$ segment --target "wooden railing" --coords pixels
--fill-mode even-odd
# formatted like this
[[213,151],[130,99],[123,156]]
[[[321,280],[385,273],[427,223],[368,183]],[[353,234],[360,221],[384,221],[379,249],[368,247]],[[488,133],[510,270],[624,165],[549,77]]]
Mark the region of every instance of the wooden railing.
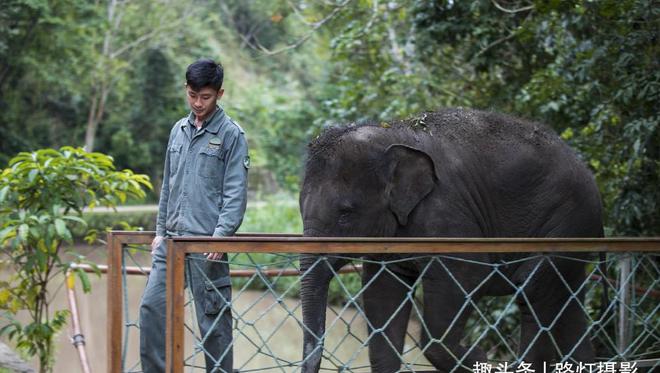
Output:
[[[360,253],[413,253],[436,254],[490,252],[508,253],[527,252],[639,252],[660,253],[660,237],[647,238],[557,239],[491,239],[469,238],[460,239],[448,238],[314,238],[288,235],[245,234],[240,236],[219,238],[201,237],[176,237],[167,240],[167,329],[166,352],[167,373],[182,373],[184,366],[184,262],[187,254],[219,252],[226,253],[315,253],[319,254]],[[109,358],[108,371],[112,373],[121,372],[122,334],[123,323],[122,272],[123,246],[130,244],[149,244],[154,237],[154,232],[129,232],[113,231],[108,234],[108,354]]]

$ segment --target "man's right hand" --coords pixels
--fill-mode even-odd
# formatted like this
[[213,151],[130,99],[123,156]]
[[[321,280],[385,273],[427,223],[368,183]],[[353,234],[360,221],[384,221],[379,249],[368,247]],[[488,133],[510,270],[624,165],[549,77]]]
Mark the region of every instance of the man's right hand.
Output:
[[160,245],[162,242],[164,238],[164,236],[160,236],[156,235],[151,244],[151,252],[152,256],[155,254],[156,250]]

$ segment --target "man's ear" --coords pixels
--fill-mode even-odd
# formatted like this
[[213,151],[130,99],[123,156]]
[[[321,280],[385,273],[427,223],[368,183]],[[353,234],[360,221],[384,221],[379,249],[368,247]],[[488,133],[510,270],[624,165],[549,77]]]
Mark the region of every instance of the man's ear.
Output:
[[218,91],[217,95],[218,95],[217,99],[220,100],[222,97],[224,93],[224,88],[220,88]]

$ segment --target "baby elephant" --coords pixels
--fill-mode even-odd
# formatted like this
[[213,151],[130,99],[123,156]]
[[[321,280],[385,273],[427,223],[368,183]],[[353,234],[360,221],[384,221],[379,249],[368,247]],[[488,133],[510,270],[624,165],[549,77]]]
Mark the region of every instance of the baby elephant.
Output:
[[[386,125],[359,125],[328,129],[310,144],[300,196],[300,204],[305,236],[420,237],[603,237],[601,202],[593,176],[572,150],[549,127],[500,114],[466,109],[447,109],[423,114],[415,118]],[[579,289],[586,276],[583,262],[565,256],[548,260],[539,258],[523,260],[526,254],[479,254],[453,254],[457,260],[435,260],[423,257],[388,264],[388,271],[379,271],[379,265],[366,263],[363,272],[363,283],[371,282],[363,297],[365,312],[372,330],[377,332],[369,341],[369,355],[373,372],[394,372],[402,368],[400,360],[411,304],[405,301],[410,285],[421,276],[425,328],[421,339],[425,355],[436,368],[445,371],[468,371],[477,362],[486,362],[485,352],[478,348],[470,350],[460,344],[470,307],[463,308],[466,292],[473,292],[471,299],[475,303],[481,296],[513,294],[520,287],[517,299],[521,314],[520,346],[524,361],[539,364],[569,357],[582,362],[594,361],[594,353],[587,334],[587,322],[580,304],[585,296]],[[320,367],[328,287],[333,271],[346,264],[346,260],[328,258],[328,263],[316,263],[318,256],[306,255],[301,258],[301,267],[305,272],[301,289],[304,329],[303,372],[316,372]],[[477,263],[499,263],[510,261],[493,276],[489,267]]]

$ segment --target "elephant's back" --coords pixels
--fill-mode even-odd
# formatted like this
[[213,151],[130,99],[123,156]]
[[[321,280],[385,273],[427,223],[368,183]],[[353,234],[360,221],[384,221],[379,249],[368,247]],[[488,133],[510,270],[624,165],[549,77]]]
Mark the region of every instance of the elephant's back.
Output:
[[439,167],[452,180],[463,180],[459,183],[446,184],[446,188],[459,188],[468,189],[479,207],[480,219],[487,222],[489,236],[553,236],[557,237],[598,236],[602,235],[601,203],[598,189],[592,174],[576,153],[549,126],[499,113],[465,109],[447,109],[427,114],[427,120],[435,131],[429,140],[445,167]]
[[428,133],[438,141],[448,142],[455,145],[478,150],[484,153],[500,152],[502,147],[514,151],[524,146],[532,146],[540,150],[556,146],[562,142],[558,135],[549,127],[544,124],[523,119],[500,113],[460,108],[453,108],[429,112],[408,120],[409,127],[415,128],[415,122],[424,122],[428,129]]

